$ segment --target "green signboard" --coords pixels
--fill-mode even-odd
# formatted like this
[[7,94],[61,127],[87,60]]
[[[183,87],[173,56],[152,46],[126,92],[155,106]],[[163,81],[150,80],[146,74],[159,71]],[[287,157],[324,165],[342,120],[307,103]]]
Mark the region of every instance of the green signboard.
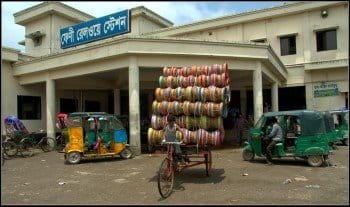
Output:
[[331,96],[335,96],[339,95],[339,91],[337,83],[333,82],[320,82],[322,83],[315,84],[313,87],[313,93],[314,97],[320,97]]

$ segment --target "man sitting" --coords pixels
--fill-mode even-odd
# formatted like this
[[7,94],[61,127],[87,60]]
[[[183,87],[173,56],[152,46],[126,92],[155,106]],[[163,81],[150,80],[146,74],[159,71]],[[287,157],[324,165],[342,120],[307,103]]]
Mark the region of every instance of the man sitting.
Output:
[[273,150],[277,143],[282,142],[283,137],[283,133],[282,129],[278,123],[276,118],[274,116],[271,121],[272,126],[272,130],[268,136],[270,138],[272,138],[270,143],[268,145],[266,149],[266,153],[267,163],[268,165],[272,165],[272,156]]

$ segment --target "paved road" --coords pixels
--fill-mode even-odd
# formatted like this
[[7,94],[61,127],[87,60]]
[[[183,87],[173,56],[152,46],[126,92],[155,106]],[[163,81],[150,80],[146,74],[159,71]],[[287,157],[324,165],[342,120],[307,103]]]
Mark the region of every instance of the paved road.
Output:
[[248,204],[337,204],[342,205],[349,204],[349,147],[340,145],[331,157],[332,166],[315,168],[309,167],[304,160],[277,160],[274,166],[265,166],[265,158],[259,158],[252,162],[242,161],[242,149],[227,148],[213,151],[213,169],[210,177],[205,177],[205,166],[202,165],[187,169],[176,178],[176,189],[168,199],[162,199],[158,193],[156,172],[164,154],[143,154],[127,161],[119,158],[95,161],[85,161],[77,165],[65,165],[63,161],[63,154],[55,152],[44,153],[40,152],[29,158],[17,158],[6,160],[5,164],[1,169],[1,204],[137,204],[227,204],[231,205]]

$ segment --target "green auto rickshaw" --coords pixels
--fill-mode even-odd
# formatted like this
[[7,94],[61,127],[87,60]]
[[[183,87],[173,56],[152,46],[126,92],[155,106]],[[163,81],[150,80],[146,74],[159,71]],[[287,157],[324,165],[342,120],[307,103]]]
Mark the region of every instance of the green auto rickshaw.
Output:
[[255,155],[261,157],[266,156],[266,148],[268,144],[264,141],[264,137],[270,133],[269,124],[271,119],[275,117],[282,128],[284,133],[283,134],[284,138],[282,142],[276,144],[273,155],[273,158],[279,158],[288,157],[301,158],[306,160],[310,166],[317,167],[325,163],[330,153],[328,141],[326,134],[325,123],[322,113],[314,110],[293,110],[295,111],[290,111],[268,112],[263,114],[253,128],[250,129],[248,139],[244,144],[243,151],[243,159],[247,161],[253,160]]
[[347,110],[332,110],[328,112],[332,115],[334,123],[335,130],[337,134],[338,140],[338,142],[342,143],[342,144],[347,146],[348,145],[349,133],[348,129],[349,127],[349,111]]
[[83,159],[113,157],[119,156],[125,159],[133,158],[133,153],[129,147],[127,135],[126,131],[119,119],[115,115],[107,114],[91,114],[88,113],[84,114],[80,114],[68,115],[68,141],[65,147],[65,163],[76,164]]

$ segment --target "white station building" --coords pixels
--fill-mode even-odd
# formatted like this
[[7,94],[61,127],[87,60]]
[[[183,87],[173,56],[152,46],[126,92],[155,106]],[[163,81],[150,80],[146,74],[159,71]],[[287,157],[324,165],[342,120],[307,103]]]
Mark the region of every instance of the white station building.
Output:
[[[200,66],[227,63],[229,68],[231,99],[230,107],[236,107],[244,114],[251,114],[256,122],[263,112],[263,103],[268,103],[272,111],[302,109],[328,110],[348,107],[348,98],[349,70],[348,66],[349,32],[349,10],[347,1],[307,1],[288,3],[280,6],[225,16],[174,27],[169,20],[142,6],[97,18],[59,2],[44,2],[14,14],[15,23],[25,27],[25,39],[18,43],[25,46],[25,52],[2,46],[1,89],[1,120],[10,114],[19,117],[30,131],[35,131],[41,128],[46,129],[49,136],[56,136],[55,119],[59,112],[92,111],[99,111],[128,116],[129,122],[130,144],[137,155],[141,152],[142,139],[140,134],[142,121],[150,119],[155,88],[159,87],[158,80],[164,67]],[[2,134],[6,132],[2,123]]]

